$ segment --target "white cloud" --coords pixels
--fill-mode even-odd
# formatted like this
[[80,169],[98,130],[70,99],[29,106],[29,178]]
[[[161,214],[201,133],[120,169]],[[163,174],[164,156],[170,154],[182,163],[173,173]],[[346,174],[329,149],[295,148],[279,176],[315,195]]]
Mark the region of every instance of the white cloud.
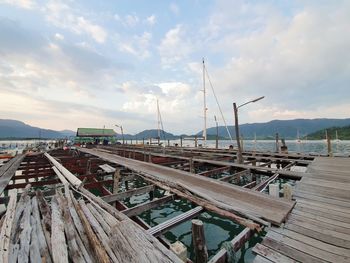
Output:
[[56,39],[59,40],[64,40],[64,36],[58,33],[56,33],[55,36]]
[[104,43],[107,37],[107,33],[105,29],[98,25],[93,23],[85,17],[78,14],[78,12],[71,8],[67,5],[61,2],[50,1],[43,9],[43,12],[45,12],[47,20],[56,26],[65,29],[69,30],[78,34],[84,33],[92,37],[96,42],[100,43]]
[[193,49],[191,44],[188,40],[187,36],[184,29],[182,25],[177,25],[176,27],[168,31],[165,36],[161,41],[159,48],[159,52],[161,57],[161,61],[163,65],[167,67],[186,58],[190,53]]
[[126,15],[124,20],[124,24],[130,27],[134,27],[139,23],[139,19],[138,16],[134,15],[129,15],[131,14],[127,15]]
[[171,12],[172,12],[176,15],[178,15],[180,11],[179,7],[175,3],[171,3],[169,9],[170,7]]
[[152,15],[148,17],[147,16],[146,21],[147,23],[152,26],[157,22],[156,16],[154,15]]
[[119,43],[119,50],[133,55],[139,58],[143,59],[147,58],[151,56],[151,53],[149,49],[150,43],[152,38],[152,34],[148,32],[145,32],[141,35],[135,35],[130,39]]
[[4,3],[9,4],[20,7],[20,8],[31,9],[35,7],[36,5],[35,1],[31,0],[2,0],[0,3]]

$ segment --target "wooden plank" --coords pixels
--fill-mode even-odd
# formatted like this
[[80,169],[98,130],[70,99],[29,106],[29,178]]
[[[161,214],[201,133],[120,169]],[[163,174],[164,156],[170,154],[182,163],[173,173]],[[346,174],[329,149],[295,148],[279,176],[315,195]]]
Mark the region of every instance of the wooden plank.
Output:
[[327,262],[323,260],[312,256],[299,250],[289,246],[281,242],[279,242],[275,240],[268,237],[265,237],[262,243],[264,246],[269,247],[274,250],[295,260],[299,262],[308,263],[320,263]]
[[260,244],[256,244],[253,248],[252,251],[257,254],[273,262],[278,262],[291,263],[298,262],[270,248]]
[[[346,236],[350,237],[349,236],[349,235],[344,234],[325,229],[318,229],[318,231],[313,230],[315,229],[311,229],[310,225],[298,222],[298,224],[289,224],[285,225],[285,228],[292,231],[296,232],[304,236],[313,238],[323,242],[329,244],[336,246],[340,248],[345,248],[349,249],[350,247],[350,241],[339,237],[340,236],[347,238]],[[307,227],[304,226],[306,225]]]
[[237,180],[242,176],[247,174],[251,172],[250,171],[249,169],[245,170],[235,173],[231,175],[225,176],[217,180],[224,182],[228,182],[234,179]]
[[314,207],[316,210],[318,206],[319,207],[322,209],[326,209],[347,214],[350,214],[350,209],[342,207],[337,206],[335,205],[325,204],[321,202],[308,200],[302,199],[298,199],[298,203],[300,204],[304,204],[305,205]]
[[68,263],[68,253],[65,236],[64,233],[64,221],[63,223],[61,212],[57,201],[55,197],[54,197],[51,202],[52,216],[51,215],[52,221],[51,246],[53,247],[52,252],[52,258],[54,263]]
[[164,196],[158,199],[155,199],[149,202],[140,204],[122,211],[123,213],[129,217],[137,216],[146,211],[157,207],[166,203],[172,200],[174,200],[175,196],[176,195],[167,195],[169,196]]
[[295,209],[308,212],[313,214],[318,215],[336,220],[343,222],[350,223],[350,218],[347,214],[335,211],[332,211],[318,207],[315,208],[315,207],[304,205],[306,204],[301,204],[297,203]]
[[12,225],[15,215],[17,199],[17,190],[14,190],[10,192],[10,199],[5,216],[5,218],[1,228],[0,235],[0,261],[4,262],[8,262],[9,258],[8,259],[9,251],[10,239],[12,227]]
[[196,207],[188,211],[166,221],[151,228],[147,230],[148,233],[155,236],[158,236],[165,232],[169,231],[172,228],[180,224],[197,216],[204,211],[203,207],[199,206]]
[[331,225],[338,226],[342,228],[350,229],[350,224],[332,219],[330,219],[321,215],[317,215],[310,213],[309,213],[306,211],[302,211],[295,209],[292,212],[293,215],[299,215],[305,217],[303,218],[308,218]]
[[222,173],[231,169],[231,167],[229,166],[225,166],[223,167],[215,168],[208,171],[203,171],[205,172],[198,173],[198,175],[205,176],[210,176]]
[[320,202],[327,204],[333,205],[341,207],[350,208],[350,202],[343,200],[345,201],[342,201],[338,199],[334,199],[329,196],[325,197],[312,194],[302,191],[293,191],[293,196],[298,200],[302,199],[303,200],[310,200]]
[[102,197],[102,200],[108,203],[112,203],[113,202],[122,200],[126,198],[128,198],[134,195],[139,195],[151,192],[152,191],[155,189],[154,185],[150,185],[146,186],[138,188],[123,192]]
[[336,188],[320,186],[310,185],[311,184],[306,184],[298,183],[295,189],[305,191],[310,193],[314,193],[318,195],[320,194],[324,196],[332,196],[332,198],[337,199],[342,199],[349,200],[350,202],[350,191],[343,191]]
[[0,195],[2,194],[5,188],[6,188],[10,181],[12,179],[21,163],[25,156],[20,154],[13,158],[11,160],[1,167],[0,168]]
[[[278,242],[282,242],[287,245],[299,250],[303,252],[311,255],[314,257],[331,262],[349,262],[350,257],[337,255],[331,252],[331,248],[337,248],[334,246],[332,246],[312,238],[307,237],[294,232],[293,234],[291,233],[292,231],[285,230],[281,230],[273,228],[267,233],[267,237],[274,239]],[[300,240],[293,239],[298,237]],[[294,238],[290,237],[292,234]],[[288,234],[289,236],[285,235]]]
[[[170,182],[176,187],[180,187],[193,193],[209,201],[216,206],[229,211],[232,213],[236,212],[249,218],[262,218],[279,225],[285,218],[294,205],[294,202],[274,198],[261,193],[254,192],[249,189],[245,189],[234,185],[225,183],[211,178],[194,175],[190,173],[150,163],[143,162],[126,158],[96,150],[92,150],[83,148],[79,148],[80,151],[98,156],[110,162],[119,164],[132,170],[139,173],[145,178],[153,178],[168,184]],[[230,164],[226,162],[222,162],[224,166]],[[221,163],[217,165],[223,165]]]

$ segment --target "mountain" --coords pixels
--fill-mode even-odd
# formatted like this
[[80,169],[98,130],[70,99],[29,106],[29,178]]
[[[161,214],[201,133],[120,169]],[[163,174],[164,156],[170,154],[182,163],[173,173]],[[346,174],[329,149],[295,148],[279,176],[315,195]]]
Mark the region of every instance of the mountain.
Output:
[[[305,119],[283,120],[274,120],[269,122],[263,123],[257,123],[245,124],[239,125],[240,132],[245,139],[253,139],[255,134],[256,134],[257,139],[262,139],[275,138],[275,134],[278,133],[280,138],[291,139],[295,139],[299,130],[299,136],[302,137],[313,132],[327,128],[336,126],[339,127],[350,125],[350,118],[344,119],[328,119],[324,118],[322,119]],[[229,137],[226,130],[225,126],[219,126],[219,135],[227,138]],[[216,127],[212,127],[207,129],[207,134],[216,134]],[[234,126],[228,126],[232,136],[235,137]],[[197,133],[197,135],[201,135],[202,131]]]
[[[344,127],[333,127],[327,128],[327,132],[330,137],[332,140],[336,139],[336,131],[338,134],[338,139],[341,140],[350,140],[350,126],[346,126]],[[316,140],[326,139],[325,138],[325,129],[322,129],[307,135],[307,139]]]
[[[151,129],[149,130],[145,130],[135,135],[134,134],[134,138],[140,139],[145,138],[157,138],[158,136],[158,129]],[[161,130],[160,133],[160,139],[164,139],[162,138],[169,139],[175,139],[179,138],[179,136],[175,136],[174,134],[166,132]]]
[[47,129],[43,129],[25,124],[25,123],[20,121],[7,119],[0,119],[0,139],[11,138],[45,138],[49,139],[62,138],[68,137],[75,134],[75,132],[67,130],[62,131],[58,131]]

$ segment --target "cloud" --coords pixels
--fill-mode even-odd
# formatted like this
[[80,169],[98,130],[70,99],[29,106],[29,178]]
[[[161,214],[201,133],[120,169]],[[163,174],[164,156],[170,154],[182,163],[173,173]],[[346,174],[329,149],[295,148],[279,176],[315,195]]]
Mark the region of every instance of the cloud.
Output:
[[88,35],[93,38],[96,42],[100,43],[104,43],[108,35],[105,29],[98,25],[92,22],[82,15],[78,14],[78,12],[62,2],[50,1],[42,10],[45,12],[47,20],[56,26],[64,29],[69,30],[77,34],[81,34],[84,33]]
[[178,15],[180,11],[179,7],[175,3],[171,3],[169,7],[172,13],[176,15]]
[[7,4],[13,5],[21,8],[30,9],[34,8],[36,5],[35,1],[29,0],[3,0],[0,2]]
[[64,36],[58,33],[56,33],[55,36],[56,39],[59,40],[64,40]]
[[161,57],[161,61],[164,66],[168,67],[188,57],[188,56],[193,50],[192,45],[187,38],[185,30],[182,25],[177,25],[176,27],[171,29],[166,33],[164,38],[161,41],[159,48],[159,53]]
[[147,23],[152,26],[157,22],[156,16],[154,15],[152,15],[148,17],[147,16],[146,21]]
[[119,44],[119,50],[133,55],[139,58],[144,59],[148,58],[152,55],[149,49],[151,40],[152,40],[152,34],[148,32],[143,32],[143,34],[141,35],[134,35],[131,39],[122,41]]

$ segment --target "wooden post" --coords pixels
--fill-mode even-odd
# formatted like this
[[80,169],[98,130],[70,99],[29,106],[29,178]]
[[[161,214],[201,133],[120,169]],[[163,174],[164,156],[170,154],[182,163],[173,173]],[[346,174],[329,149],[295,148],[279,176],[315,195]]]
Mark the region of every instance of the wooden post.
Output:
[[148,157],[148,162],[152,163],[152,159],[151,152],[149,152]]
[[170,146],[170,140],[169,139],[167,140],[168,146]]
[[131,144],[130,142],[131,146],[133,144],[133,140],[131,138]]
[[195,219],[193,220],[192,221],[192,237],[195,254],[195,263],[206,263],[208,260],[208,254],[205,237],[204,232],[203,223],[201,220]]
[[158,147],[160,144],[160,137],[157,137],[158,141]]
[[183,139],[181,135],[180,138],[180,147],[183,147]]
[[113,177],[113,194],[114,194],[118,193],[119,189],[119,182],[121,175],[120,171],[122,171],[118,168],[117,167]]
[[197,135],[195,135],[195,148],[197,148],[198,144]]
[[143,140],[142,144],[144,145],[145,143],[145,139],[143,137],[142,141]]
[[292,189],[291,185],[290,185],[287,183],[286,182],[283,186],[284,198],[288,200],[292,200]]
[[327,138],[327,146],[328,154],[329,156],[333,156],[332,151],[331,143],[331,139],[328,132],[325,134],[327,135],[326,140]]
[[195,173],[193,159],[193,157],[190,157],[189,161],[190,169],[190,173]]
[[152,142],[152,138],[149,138],[149,143],[151,146]]
[[275,138],[276,145],[276,149],[275,152],[278,153],[279,151],[279,135],[280,134],[276,133]]

